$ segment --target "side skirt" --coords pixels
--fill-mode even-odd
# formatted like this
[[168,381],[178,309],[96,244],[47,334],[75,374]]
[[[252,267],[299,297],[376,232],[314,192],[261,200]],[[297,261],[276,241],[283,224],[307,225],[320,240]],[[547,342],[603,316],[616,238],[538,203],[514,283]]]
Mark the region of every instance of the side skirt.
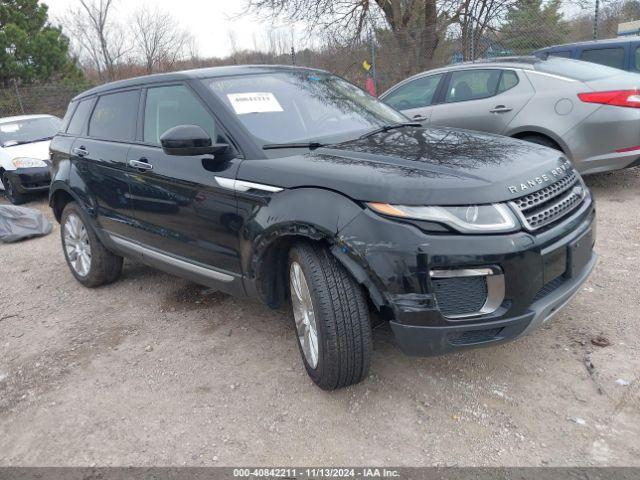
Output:
[[126,257],[136,260],[173,275],[237,296],[246,296],[241,276],[233,273],[189,261],[152,248],[112,233],[107,232],[108,243],[110,248]]

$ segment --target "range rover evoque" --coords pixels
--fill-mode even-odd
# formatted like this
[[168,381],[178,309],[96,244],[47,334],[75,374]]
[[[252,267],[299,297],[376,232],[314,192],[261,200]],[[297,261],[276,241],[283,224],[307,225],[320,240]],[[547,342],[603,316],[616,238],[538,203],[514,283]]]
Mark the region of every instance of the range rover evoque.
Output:
[[445,128],[423,128],[346,81],[323,71],[293,67],[233,66],[149,76],[106,84],[81,94],[71,101],[61,132],[51,142],[53,170],[49,202],[61,227],[62,249],[73,276],[86,287],[96,287],[118,279],[125,256],[234,295],[258,298],[273,309],[290,302],[297,340],[305,368],[313,381],[323,389],[335,389],[359,382],[368,374],[372,350],[371,312],[377,320],[388,321],[402,350],[411,355],[433,355],[517,339],[545,322],[570,300],[594,268],[595,205],[579,174],[558,151],[514,139]]

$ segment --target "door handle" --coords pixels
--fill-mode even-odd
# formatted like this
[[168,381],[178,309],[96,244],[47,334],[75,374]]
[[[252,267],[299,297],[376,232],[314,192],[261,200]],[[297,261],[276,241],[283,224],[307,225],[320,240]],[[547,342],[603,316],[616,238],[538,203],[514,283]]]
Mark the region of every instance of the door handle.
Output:
[[419,121],[419,122],[428,120],[427,119],[427,117],[419,114],[412,116],[412,120]]
[[153,166],[144,158],[139,159],[141,160],[130,160],[128,161],[128,165],[133,168],[135,168],[141,171],[145,171],[152,170]]
[[84,146],[79,146],[81,147],[74,147],[72,152],[81,157],[83,157],[89,154],[89,153]]
[[506,113],[512,111],[512,108],[508,107],[504,105],[497,105],[494,109],[490,110],[490,113]]

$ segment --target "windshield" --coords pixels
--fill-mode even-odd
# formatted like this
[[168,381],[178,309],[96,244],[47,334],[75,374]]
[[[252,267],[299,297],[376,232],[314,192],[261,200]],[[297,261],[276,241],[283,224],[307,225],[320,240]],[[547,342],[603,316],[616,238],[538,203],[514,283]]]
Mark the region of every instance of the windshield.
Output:
[[0,145],[5,147],[49,139],[55,135],[59,129],[61,121],[58,117],[41,117],[39,118],[28,118],[4,123],[0,123]]
[[294,70],[263,74],[220,78],[203,80],[206,84],[229,108],[249,131],[263,143],[280,143],[347,140],[384,125],[408,122],[404,116],[348,82],[332,75],[313,71]]
[[549,59],[535,63],[534,68],[539,71],[557,75],[581,81],[589,81],[621,74],[623,73],[621,70],[598,64],[565,58],[549,56]]

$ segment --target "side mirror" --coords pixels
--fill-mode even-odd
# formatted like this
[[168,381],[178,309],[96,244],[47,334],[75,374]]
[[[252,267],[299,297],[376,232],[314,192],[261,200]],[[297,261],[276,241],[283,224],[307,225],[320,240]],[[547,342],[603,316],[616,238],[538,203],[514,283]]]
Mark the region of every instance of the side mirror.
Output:
[[230,145],[222,143],[213,144],[209,135],[202,127],[195,125],[179,125],[164,132],[160,138],[161,145],[163,150],[167,155],[186,156],[192,156],[221,153],[228,149]]

